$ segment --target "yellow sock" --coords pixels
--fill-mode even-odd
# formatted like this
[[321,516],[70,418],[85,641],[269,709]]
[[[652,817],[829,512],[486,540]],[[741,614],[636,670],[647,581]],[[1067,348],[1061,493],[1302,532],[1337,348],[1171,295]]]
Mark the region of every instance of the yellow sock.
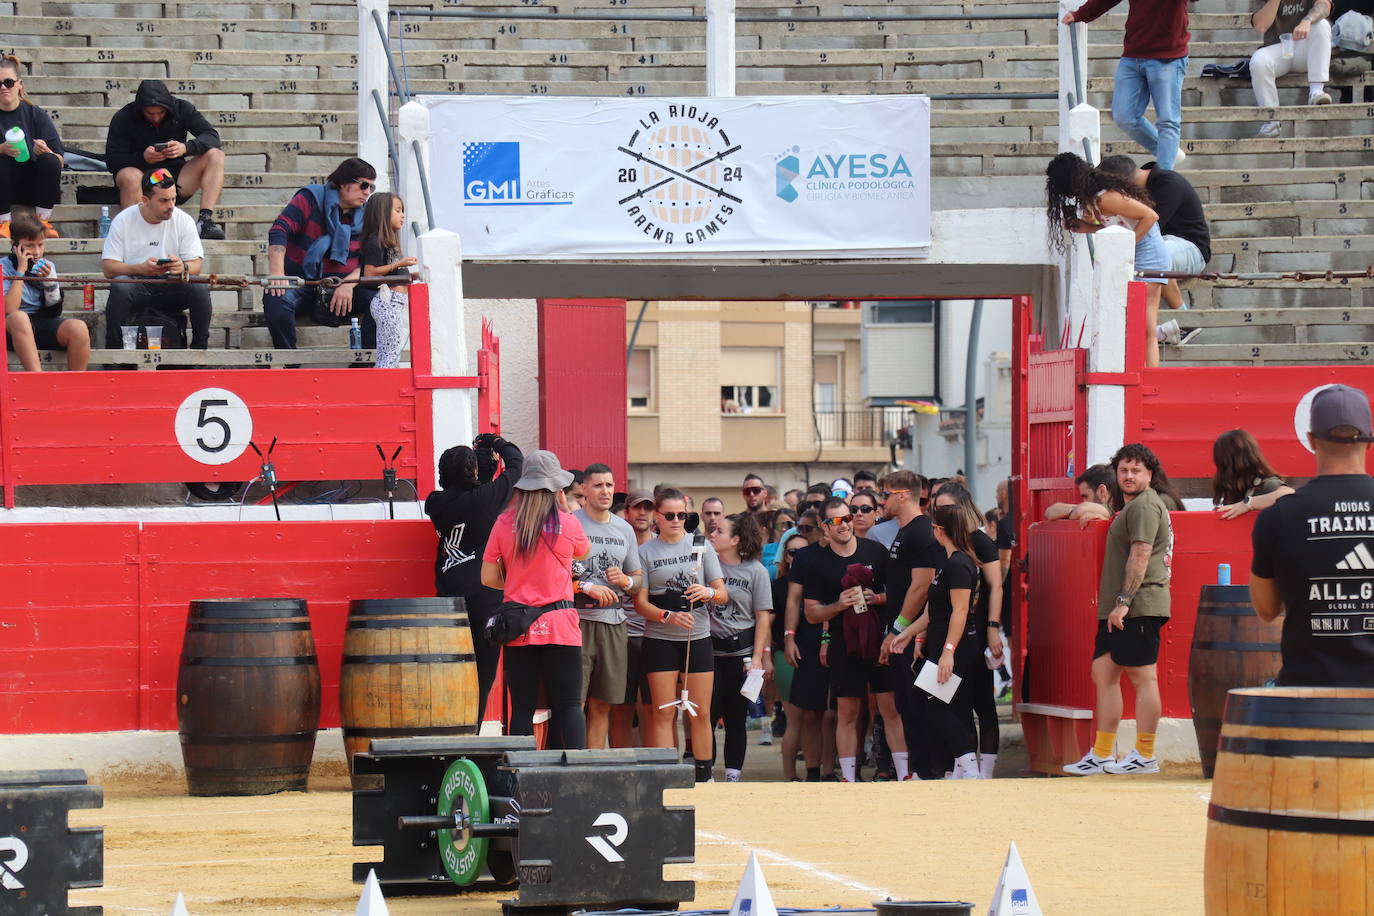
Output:
[[1153,758],[1156,734],[1152,733],[1138,733],[1136,739],[1135,747],[1140,756],[1147,759]]
[[1110,757],[1114,754],[1115,732],[1106,732],[1098,730],[1096,735],[1093,752],[1098,758]]

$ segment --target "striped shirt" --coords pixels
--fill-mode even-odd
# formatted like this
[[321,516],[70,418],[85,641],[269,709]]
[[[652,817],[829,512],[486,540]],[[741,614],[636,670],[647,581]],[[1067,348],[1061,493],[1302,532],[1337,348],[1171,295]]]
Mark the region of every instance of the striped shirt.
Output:
[[[292,198],[273,223],[268,234],[268,246],[285,246],[285,276],[306,277],[304,266],[307,251],[312,243],[326,233],[324,214],[316,205],[313,196],[302,188]],[[322,276],[344,276],[359,268],[360,259],[360,234],[355,233],[350,243],[348,263],[342,264],[331,260],[326,256],[322,263]],[[351,217],[351,211],[344,211],[343,219],[346,223]]]

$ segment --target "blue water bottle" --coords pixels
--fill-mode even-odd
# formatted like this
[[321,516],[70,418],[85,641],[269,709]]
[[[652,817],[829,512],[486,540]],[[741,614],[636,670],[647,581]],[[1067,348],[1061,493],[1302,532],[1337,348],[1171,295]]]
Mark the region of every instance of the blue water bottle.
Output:
[[110,207],[107,205],[101,207],[101,214],[99,222],[99,234],[101,238],[107,238],[111,224]]
[[349,335],[349,346],[351,350],[360,350],[363,348],[362,343],[362,332],[358,317],[352,317]]
[[1217,584],[1227,586],[1231,585],[1231,564],[1223,563],[1218,564],[1217,579]]

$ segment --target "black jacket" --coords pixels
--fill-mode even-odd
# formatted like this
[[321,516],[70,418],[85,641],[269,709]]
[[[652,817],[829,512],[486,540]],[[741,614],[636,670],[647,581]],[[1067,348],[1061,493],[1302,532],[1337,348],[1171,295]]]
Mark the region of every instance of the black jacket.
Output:
[[523,456],[519,448],[508,442],[503,442],[499,453],[505,469],[495,479],[471,489],[452,488],[432,491],[426,499],[425,508],[439,535],[436,563],[436,589],[440,596],[465,597],[479,588],[482,556],[496,519],[506,507],[523,468]]
[[[105,157],[108,170],[113,174],[126,167],[145,169],[150,167],[142,156],[147,147],[159,142],[172,141],[185,142],[189,156],[199,155],[209,149],[221,147],[221,140],[218,133],[191,102],[173,97],[161,80],[144,80],[140,84],[133,101],[119,110],[112,119],[108,128]],[[143,109],[150,106],[161,106],[168,113],[155,128],[144,116]]]

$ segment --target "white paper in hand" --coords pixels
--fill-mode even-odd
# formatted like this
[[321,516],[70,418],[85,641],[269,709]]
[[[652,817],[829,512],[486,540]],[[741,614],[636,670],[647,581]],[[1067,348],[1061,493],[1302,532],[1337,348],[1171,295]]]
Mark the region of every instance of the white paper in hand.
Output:
[[757,702],[762,690],[764,679],[764,670],[760,669],[750,669],[740,690],[741,695],[748,699],[750,703]]
[[938,666],[927,659],[923,665],[915,681],[915,685],[932,696],[946,703],[951,701],[962,679],[956,674],[951,674],[950,679],[943,684],[938,683]]

